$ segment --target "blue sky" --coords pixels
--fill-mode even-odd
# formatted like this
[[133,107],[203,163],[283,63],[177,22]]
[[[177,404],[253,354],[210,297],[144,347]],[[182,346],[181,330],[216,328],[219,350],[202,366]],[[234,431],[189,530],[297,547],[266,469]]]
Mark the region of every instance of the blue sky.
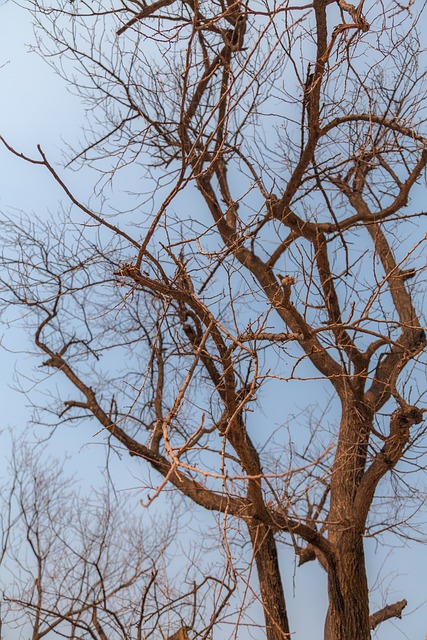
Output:
[[[76,142],[85,121],[84,109],[76,97],[68,91],[63,80],[35,54],[28,52],[28,45],[33,39],[32,28],[27,14],[13,3],[0,4],[0,82],[2,97],[0,105],[0,133],[21,152],[36,157],[36,146],[40,143],[51,160],[60,163],[63,158],[64,141]],[[408,544],[394,549],[368,541],[367,546],[371,583],[379,572],[389,602],[406,598],[409,602],[403,621],[388,621],[378,629],[377,637],[381,640],[424,640],[427,632],[427,593],[425,577],[427,573],[427,554],[425,546]],[[4,148],[0,148],[0,211],[10,216],[19,216],[22,210],[29,216],[46,217],[57,210],[63,194],[44,169],[29,165],[9,154]],[[292,553],[285,547],[280,547],[291,616],[297,639],[322,640],[322,618],[325,606],[325,579],[320,568],[311,563],[299,569],[294,568]],[[28,431],[28,421],[31,415],[30,400],[16,390],[16,371],[29,376],[37,360],[25,354],[30,343],[24,332],[13,327],[2,327],[4,345],[10,351],[2,350],[0,374],[0,398],[3,410],[1,428],[10,427],[16,432]],[[97,482],[103,474],[104,453],[101,446],[90,445],[91,436],[72,428],[56,434],[49,445],[53,454],[62,457],[65,449],[70,456],[68,467],[77,471],[85,482]],[[64,171],[67,181],[83,200],[88,200],[93,188],[94,175]],[[123,488],[135,486],[137,468],[128,461],[120,465],[120,482]],[[23,385],[31,392],[31,381],[24,379]],[[374,605],[383,606],[384,602],[376,601]],[[382,566],[389,553],[391,558]],[[9,438],[3,438],[2,443],[9,442]],[[56,384],[64,384],[58,379]]]

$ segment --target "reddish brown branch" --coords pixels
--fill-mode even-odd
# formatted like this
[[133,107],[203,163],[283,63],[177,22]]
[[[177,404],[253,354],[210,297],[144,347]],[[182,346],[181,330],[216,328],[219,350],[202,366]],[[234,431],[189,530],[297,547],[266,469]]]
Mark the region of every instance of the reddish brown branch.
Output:
[[406,599],[404,599],[391,605],[387,605],[380,610],[370,615],[370,623],[371,629],[375,629],[378,625],[387,620],[394,617],[401,619],[403,610],[407,605]]

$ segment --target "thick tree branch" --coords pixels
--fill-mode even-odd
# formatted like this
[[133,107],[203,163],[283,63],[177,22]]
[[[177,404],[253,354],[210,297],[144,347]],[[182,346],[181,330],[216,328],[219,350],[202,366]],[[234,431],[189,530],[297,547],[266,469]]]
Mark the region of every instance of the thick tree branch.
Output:
[[407,605],[407,601],[404,599],[391,605],[386,606],[380,610],[370,615],[370,623],[371,629],[375,629],[378,625],[387,620],[394,617],[401,619],[403,610]]
[[364,529],[365,525],[376,489],[380,480],[385,474],[393,469],[401,458],[410,438],[410,431],[411,427],[422,422],[424,416],[423,411],[416,407],[408,406],[402,406],[395,410],[391,417],[389,434],[385,440],[384,446],[376,455],[373,461],[369,467],[365,472],[361,481],[358,487],[354,504],[354,512],[360,528]]

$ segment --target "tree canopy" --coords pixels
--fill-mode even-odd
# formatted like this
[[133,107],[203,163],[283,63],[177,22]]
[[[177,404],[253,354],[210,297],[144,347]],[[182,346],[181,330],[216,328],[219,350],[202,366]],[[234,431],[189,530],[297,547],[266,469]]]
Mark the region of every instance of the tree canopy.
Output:
[[[166,488],[172,488],[197,506],[219,513],[224,544],[238,534],[250,543],[250,562],[243,579],[250,585],[251,563],[256,569],[267,640],[285,640],[292,633],[277,553],[277,540],[286,540],[301,562],[318,561],[327,574],[329,607],[324,632],[325,640],[368,640],[373,628],[392,616],[400,617],[406,602],[389,603],[379,612],[371,611],[363,538],[390,531],[409,536],[423,499],[425,389],[422,382],[426,341],[423,315],[425,236],[421,227],[425,213],[411,196],[424,178],[427,159],[425,58],[417,35],[424,4],[315,0],[309,4],[232,0],[87,3],[79,0],[57,4],[31,1],[39,50],[87,103],[89,119],[82,146],[68,155],[68,167],[92,167],[100,173],[93,201],[76,195],[67,185],[65,171],[52,163],[41,147],[25,160],[48,169],[72,206],[69,219],[43,225],[5,220],[3,296],[6,313],[14,306],[20,309],[46,371],[67,378],[72,390],[49,408],[55,424],[97,422],[99,438],[137,458],[146,470],[147,506]],[[121,174],[127,175],[126,192],[116,193]],[[10,140],[1,139],[13,154],[22,155]],[[302,410],[295,415],[295,394]]]

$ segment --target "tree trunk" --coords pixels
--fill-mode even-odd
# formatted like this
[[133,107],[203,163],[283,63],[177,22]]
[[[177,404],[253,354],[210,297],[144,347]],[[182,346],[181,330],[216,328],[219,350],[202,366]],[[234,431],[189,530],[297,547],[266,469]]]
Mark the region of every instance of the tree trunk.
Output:
[[249,521],[248,526],[255,560],[256,564],[265,619],[267,640],[289,640],[290,634],[284,592],[279,568],[276,543],[273,533],[269,527],[256,521]]
[[362,537],[344,536],[345,540],[337,550],[334,560],[329,563],[328,576],[329,607],[325,625],[325,640],[369,640],[371,636],[368,590]]
[[361,511],[356,509],[356,501],[357,491],[365,470],[370,427],[370,416],[363,404],[350,400],[343,408],[339,439],[332,474],[328,538],[333,546],[334,552],[328,563],[328,583],[329,607],[325,627],[325,640],[369,640],[371,636],[370,630],[368,589],[363,542],[365,519]]

